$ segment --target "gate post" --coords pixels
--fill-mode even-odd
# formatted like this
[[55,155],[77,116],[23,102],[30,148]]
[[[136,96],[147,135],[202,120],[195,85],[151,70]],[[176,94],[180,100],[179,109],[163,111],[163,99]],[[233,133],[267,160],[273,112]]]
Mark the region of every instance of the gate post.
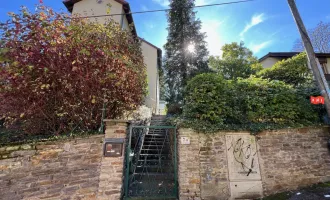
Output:
[[[106,152],[110,152],[111,148],[116,146],[114,145],[108,149],[103,149],[103,155],[100,168],[99,186],[98,195],[97,199],[116,200],[120,199],[123,181],[123,172],[125,153],[125,142],[122,144],[121,155],[114,157],[105,157]],[[106,123],[105,137],[105,141],[125,141],[128,124],[128,120],[109,120],[107,119],[103,121]]]

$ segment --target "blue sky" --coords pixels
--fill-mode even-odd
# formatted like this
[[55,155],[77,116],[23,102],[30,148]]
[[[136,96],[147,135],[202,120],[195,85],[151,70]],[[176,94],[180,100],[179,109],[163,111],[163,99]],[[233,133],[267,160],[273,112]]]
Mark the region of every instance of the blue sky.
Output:
[[[208,48],[211,55],[221,55],[220,47],[227,43],[243,41],[255,54],[259,58],[269,52],[286,51],[291,51],[294,42],[299,35],[286,0],[257,0],[253,2],[201,8],[196,9],[198,18],[202,21],[203,26],[202,31],[207,33]],[[139,36],[162,48],[166,41],[167,33],[167,22],[165,12],[158,13],[136,14],[134,18],[135,23]],[[314,28],[319,21],[330,22],[330,0],[296,0],[301,15],[307,28]],[[7,2],[0,7],[0,21],[6,21],[8,12],[17,12],[21,5],[34,9],[39,0],[16,0]],[[168,8],[168,0],[128,0],[131,6],[132,11],[139,11]],[[66,10],[61,0],[43,0],[44,4],[51,7],[57,11]],[[229,2],[235,0],[196,0],[196,5],[203,5],[207,4]]]

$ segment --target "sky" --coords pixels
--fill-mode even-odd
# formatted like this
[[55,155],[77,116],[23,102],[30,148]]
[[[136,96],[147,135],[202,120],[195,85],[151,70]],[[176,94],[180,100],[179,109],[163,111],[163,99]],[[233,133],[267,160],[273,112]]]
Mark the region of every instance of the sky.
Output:
[[[300,37],[288,5],[286,0],[254,0],[256,1],[243,3],[200,8],[196,8],[197,16],[202,22],[202,32],[207,33],[206,41],[210,55],[221,56],[221,48],[224,44],[243,41],[247,47],[253,51],[254,55],[259,58],[270,52],[286,52],[291,51],[294,41]],[[161,48],[166,43],[168,26],[165,12],[138,14],[133,15],[135,25],[139,36]],[[314,27],[321,21],[326,22],[330,22],[330,0],[295,0],[306,27],[309,29]],[[23,5],[33,10],[40,0],[13,0],[1,5],[0,10],[0,23],[8,19],[7,12],[18,12],[19,8]],[[168,8],[169,0],[127,0],[130,4],[132,12],[160,9]],[[61,0],[42,0],[45,5],[51,7],[56,11],[67,11]],[[196,0],[196,5],[204,5],[208,4],[229,2],[237,0]],[[97,0],[88,0],[92,2]]]

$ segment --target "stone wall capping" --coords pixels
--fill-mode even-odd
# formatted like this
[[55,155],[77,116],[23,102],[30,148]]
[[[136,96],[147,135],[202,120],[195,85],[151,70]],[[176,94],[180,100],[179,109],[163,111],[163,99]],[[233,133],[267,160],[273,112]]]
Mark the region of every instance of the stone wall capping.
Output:
[[131,122],[129,120],[117,119],[104,119],[103,121],[105,122],[107,126],[111,126],[119,124],[127,124]]

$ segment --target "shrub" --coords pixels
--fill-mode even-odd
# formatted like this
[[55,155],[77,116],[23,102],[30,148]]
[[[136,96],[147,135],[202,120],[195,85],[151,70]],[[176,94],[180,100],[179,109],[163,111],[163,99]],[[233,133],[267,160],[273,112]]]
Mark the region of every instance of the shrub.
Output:
[[277,62],[275,65],[270,68],[267,68],[260,71],[257,75],[258,77],[262,77],[266,79],[284,81],[282,82],[296,86],[304,84],[311,84],[313,79],[311,71],[308,69],[307,62],[307,58],[306,53],[301,53],[289,59],[288,59]]
[[1,27],[4,39],[1,48],[6,49],[2,55],[6,61],[0,69],[0,116],[5,116],[7,126],[14,124],[18,125],[28,133],[41,133],[45,132],[58,133],[69,131],[76,127],[86,130],[97,130],[101,120],[102,108],[106,103],[106,118],[115,118],[121,116],[124,111],[133,110],[142,104],[146,91],[146,71],[139,43],[133,38],[129,32],[122,31],[120,27],[112,21],[105,25],[90,23],[83,20],[76,20],[68,21],[68,15],[55,13],[50,9],[40,6],[37,13],[30,13],[27,9],[23,8],[20,14],[12,14],[12,20],[8,21],[15,25],[5,24]]
[[196,119],[216,124],[222,124],[226,118],[225,114],[229,112],[227,104],[228,92],[227,83],[221,76],[214,74],[201,74],[189,81],[185,91],[186,93],[185,104],[183,110],[185,117],[191,119]]
[[251,77],[247,79],[242,79],[235,83],[233,94],[237,95],[242,102],[233,105],[237,112],[241,111],[241,115],[231,116],[235,119],[236,118],[238,123],[246,124],[247,123],[263,123],[292,125],[301,123],[304,124],[310,122],[315,122],[317,119],[317,113],[312,111],[313,109],[308,100],[303,96],[298,95],[296,90],[291,86],[279,81],[270,81],[259,78]]
[[225,80],[221,77],[214,74],[205,74],[197,76],[190,81],[186,89],[186,102],[183,113],[187,121],[187,125],[200,131],[209,132],[220,130],[230,129],[234,130],[241,129],[246,129],[255,132],[264,129],[269,129],[282,127],[310,125],[320,122],[318,114],[314,108],[304,96],[298,94],[297,90],[281,81],[270,81],[265,79],[253,77],[246,79],[238,79],[238,81],[229,81]]
[[174,104],[170,104],[166,106],[168,116],[169,115],[181,115],[182,113],[182,105],[177,103],[172,103]]
[[142,120],[142,121],[145,120],[151,119],[152,115],[152,110],[146,106],[144,105],[142,106],[141,106],[136,110],[132,113],[132,119],[137,121]]

